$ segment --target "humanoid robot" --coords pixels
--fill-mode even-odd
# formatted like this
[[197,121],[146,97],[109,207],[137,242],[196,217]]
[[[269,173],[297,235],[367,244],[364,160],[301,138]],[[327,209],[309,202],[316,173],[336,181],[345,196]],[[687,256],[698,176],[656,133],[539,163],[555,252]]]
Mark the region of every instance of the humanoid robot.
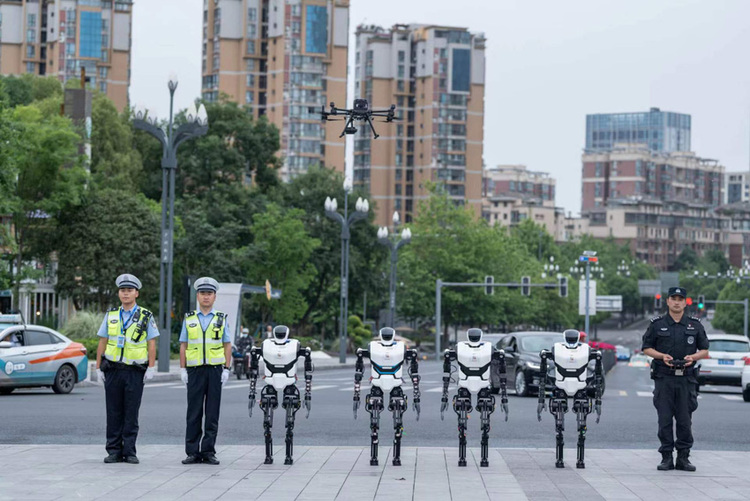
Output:
[[454,350],[446,350],[444,354],[444,368],[441,410],[441,419],[444,419],[444,412],[448,406],[448,388],[451,378],[451,361],[458,361],[458,392],[453,398],[453,408],[458,417],[459,449],[459,466],[466,467],[466,430],[469,415],[472,411],[472,395],[477,395],[476,408],[480,413],[482,435],[481,440],[481,467],[489,466],[488,456],[489,444],[490,418],[495,409],[495,399],[492,394],[490,373],[492,364],[498,363],[500,375],[501,408],[508,420],[508,405],[506,386],[506,371],[504,351],[496,349],[490,343],[482,342],[482,329],[472,328],[467,331],[468,342],[459,342]]
[[[586,423],[587,415],[592,412],[592,396],[595,400],[593,407],[597,414],[596,422],[599,423],[601,412],[601,401],[603,380],[602,371],[602,357],[599,351],[590,349],[589,345],[580,342],[580,331],[569,329],[563,332],[564,341],[553,345],[552,351],[546,350],[541,351],[539,399],[537,408],[538,420],[541,421],[542,412],[545,408],[545,389],[547,377],[547,360],[551,360],[555,366],[555,387],[549,400],[549,412],[555,416],[556,436],[556,467],[563,468],[564,424],[564,415],[568,410],[568,398],[573,397],[573,410],[576,414],[578,433],[576,468],[585,468],[584,455],[584,445],[587,428]],[[595,360],[593,396],[590,392],[587,381],[588,365],[591,360]]]
[[407,398],[401,387],[402,383],[403,363],[410,363],[408,372],[413,385],[413,407],[419,420],[420,406],[420,398],[417,351],[408,349],[403,342],[395,340],[395,329],[386,326],[379,331],[380,340],[369,343],[367,349],[358,349],[355,367],[354,400],[353,408],[355,420],[360,403],[360,387],[364,369],[363,358],[368,357],[371,362],[371,391],[366,397],[365,408],[370,415],[371,441],[371,465],[378,465],[378,434],[380,415],[384,408],[384,393],[388,392],[390,396],[388,408],[393,414],[394,437],[393,466],[401,466],[400,452],[403,429],[403,415],[407,408]]
[[265,464],[273,464],[272,436],[273,412],[278,406],[277,391],[283,391],[282,408],[286,410],[286,450],[285,465],[293,465],[293,431],[296,412],[301,408],[300,394],[296,385],[297,377],[296,363],[299,357],[304,357],[305,381],[304,405],[307,411],[305,418],[309,417],[311,406],[311,388],[313,371],[310,348],[302,348],[298,340],[289,339],[289,328],[282,325],[273,328],[273,338],[264,340],[261,346],[252,348],[250,360],[250,372],[249,413],[251,418],[256,396],[256,385],[258,376],[259,358],[263,358],[265,366],[264,379],[265,385],[261,391],[260,408],[264,411]]

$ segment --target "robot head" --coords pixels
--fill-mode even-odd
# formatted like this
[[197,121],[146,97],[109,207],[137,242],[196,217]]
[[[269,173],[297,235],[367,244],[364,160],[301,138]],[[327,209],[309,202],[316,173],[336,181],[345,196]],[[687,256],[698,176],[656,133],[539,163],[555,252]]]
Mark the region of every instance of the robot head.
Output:
[[290,330],[287,326],[279,325],[273,328],[273,338],[276,343],[284,343],[288,339]]
[[477,343],[481,342],[483,333],[481,329],[477,328],[471,328],[467,330],[467,336],[469,343]]
[[569,329],[564,331],[563,335],[564,337],[564,342],[568,348],[574,348],[578,346],[580,342],[580,331],[573,329]]
[[393,343],[395,335],[395,330],[390,327],[385,327],[380,329],[379,333],[380,339],[384,343]]

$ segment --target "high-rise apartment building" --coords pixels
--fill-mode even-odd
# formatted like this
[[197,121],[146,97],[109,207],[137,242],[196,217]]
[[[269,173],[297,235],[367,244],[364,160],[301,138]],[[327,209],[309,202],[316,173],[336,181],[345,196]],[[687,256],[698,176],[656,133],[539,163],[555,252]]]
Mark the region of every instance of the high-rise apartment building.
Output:
[[725,174],[725,184],[726,188],[725,197],[725,203],[730,204],[741,202],[746,202],[750,201],[750,172],[729,172]]
[[79,79],[84,68],[88,85],[108,95],[119,109],[124,109],[128,103],[128,92],[130,79],[132,0],[0,0],[0,74],[8,75],[31,74],[43,76],[55,76],[63,83],[71,79]]
[[484,175],[485,197],[507,196],[529,200],[534,198],[539,205],[554,206],[556,180],[545,172],[531,171],[524,165],[499,165],[493,168],[486,169]]
[[289,179],[315,165],[324,165],[343,172],[345,168],[345,140],[338,137],[343,127],[338,122],[322,123],[320,117],[321,107],[332,101],[342,108],[346,102],[349,0],[203,0],[202,96],[205,101],[216,101],[223,92],[232,100],[250,108],[256,118],[265,114],[281,131],[282,178]]
[[394,103],[399,121],[392,124],[377,124],[380,138],[373,139],[368,128],[363,127],[355,137],[354,164],[353,169],[354,183],[367,187],[377,206],[376,224],[390,225],[392,212],[399,211],[402,221],[410,221],[417,210],[419,201],[428,197],[427,182],[438,183],[456,203],[470,205],[479,217],[481,213],[482,192],[485,55],[485,38],[464,28],[401,24],[386,30],[378,26],[358,26],[356,33],[355,96],[367,99],[372,108],[386,108]]
[[658,108],[651,108],[649,112],[603,114],[592,114],[586,116],[586,151],[606,151],[612,149],[616,143],[622,143],[641,144],[654,151],[665,152],[686,152],[691,150],[691,115],[669,112],[663,112]]
[[582,157],[583,168],[582,179],[582,211],[605,206],[613,200],[628,198],[636,198],[658,200],[667,202],[676,201],[710,207],[715,207],[722,204],[724,199],[723,187],[724,167],[716,160],[701,158],[690,152],[661,153],[649,149],[644,146],[624,144],[616,146],[611,151],[595,152],[585,152]]

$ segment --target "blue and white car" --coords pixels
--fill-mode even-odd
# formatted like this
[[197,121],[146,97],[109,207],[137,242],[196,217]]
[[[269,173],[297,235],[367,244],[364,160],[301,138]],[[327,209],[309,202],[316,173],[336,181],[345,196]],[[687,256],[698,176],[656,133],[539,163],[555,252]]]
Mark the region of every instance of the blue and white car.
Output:
[[8,395],[18,388],[39,387],[51,387],[55,393],[67,394],[71,392],[75,384],[87,378],[88,368],[87,350],[82,344],[72,341],[57,331],[42,326],[21,324],[8,326],[0,332],[0,395]]

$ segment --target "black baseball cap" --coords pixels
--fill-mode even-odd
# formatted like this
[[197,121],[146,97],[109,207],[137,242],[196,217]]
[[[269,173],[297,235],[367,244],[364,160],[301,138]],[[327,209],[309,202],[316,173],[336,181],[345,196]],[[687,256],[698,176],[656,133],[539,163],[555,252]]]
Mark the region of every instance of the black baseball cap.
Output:
[[670,287],[668,291],[668,297],[677,296],[682,296],[683,298],[687,297],[687,293],[685,288],[679,287]]

